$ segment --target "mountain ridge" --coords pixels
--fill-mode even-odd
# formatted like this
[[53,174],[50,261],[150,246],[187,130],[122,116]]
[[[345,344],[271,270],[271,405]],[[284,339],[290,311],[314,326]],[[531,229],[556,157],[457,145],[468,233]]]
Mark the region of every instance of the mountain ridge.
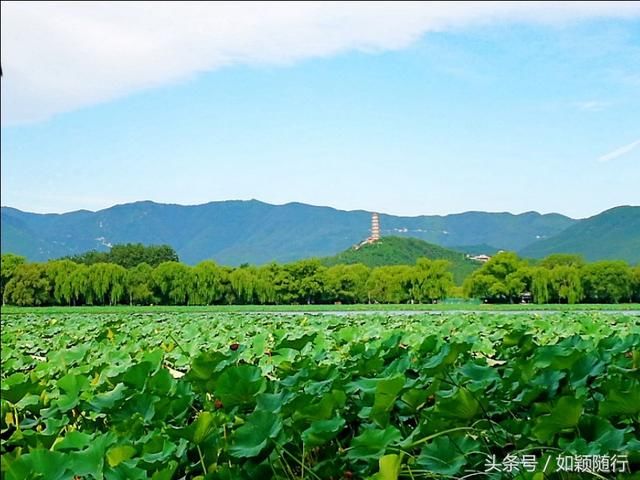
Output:
[[183,207],[187,208],[194,207],[200,207],[218,204],[237,203],[256,203],[274,207],[301,206],[324,209],[328,209],[340,212],[352,213],[363,212],[370,214],[376,212],[380,214],[403,218],[421,218],[425,217],[432,218],[441,218],[471,214],[478,214],[524,216],[530,215],[541,216],[552,216],[556,215],[576,221],[584,218],[576,218],[557,212],[541,213],[535,210],[529,210],[518,213],[504,210],[500,211],[468,210],[444,214],[396,215],[398,214],[387,213],[376,210],[356,209],[344,209],[332,206],[318,205],[295,201],[291,201],[279,204],[271,203],[256,199],[230,199],[228,200],[214,200],[207,202],[195,204],[184,204],[169,202],[168,203],[151,200],[139,200],[123,203],[119,203],[106,207],[94,210],[84,209],[72,210],[65,212],[32,212],[7,205],[0,205],[0,209],[7,209],[31,215],[39,215],[58,216],[79,213],[98,213],[118,207],[139,205],[170,206]]
[[624,259],[631,263],[640,262],[640,206],[625,205],[612,208],[593,216],[582,220],[556,235],[550,238],[533,243],[522,249],[519,253],[524,256],[539,258],[555,253],[569,253],[582,255],[586,261]]
[[[193,264],[205,259],[212,259],[224,264],[283,262],[304,258],[331,256],[359,242],[369,235],[371,212],[364,210],[345,210],[296,202],[274,205],[253,199],[244,200],[214,201],[197,205],[164,204],[148,200],[121,204],[97,211],[79,210],[72,212],[43,214],[23,211],[10,207],[2,207],[2,251],[25,255],[31,260],[38,261],[85,252],[92,249],[105,250],[108,244],[125,243],[168,244],[174,247],[183,261]],[[556,213],[544,214],[530,211],[522,213],[469,211],[447,215],[423,215],[406,217],[380,213],[382,234],[413,238],[449,248],[465,245],[484,245],[497,249],[520,251],[542,238],[550,238],[580,221]]]

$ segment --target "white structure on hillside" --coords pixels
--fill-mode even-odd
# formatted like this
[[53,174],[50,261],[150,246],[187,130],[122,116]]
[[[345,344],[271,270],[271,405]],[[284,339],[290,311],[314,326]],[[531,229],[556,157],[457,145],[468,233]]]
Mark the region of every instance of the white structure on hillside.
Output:
[[371,234],[369,238],[370,239],[372,243],[380,239],[380,230],[379,217],[378,213],[372,213],[371,228]]
[[358,244],[354,246],[354,249],[358,249],[364,245],[368,244],[372,244],[380,240],[380,229],[379,214],[374,212],[371,219],[371,227],[370,236]]

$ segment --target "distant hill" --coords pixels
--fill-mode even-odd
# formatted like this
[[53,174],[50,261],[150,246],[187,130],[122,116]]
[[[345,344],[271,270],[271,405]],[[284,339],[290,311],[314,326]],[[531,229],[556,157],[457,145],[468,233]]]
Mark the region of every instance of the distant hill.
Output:
[[551,238],[536,242],[520,250],[519,253],[523,256],[535,258],[541,258],[554,253],[573,253],[582,255],[586,260],[591,261],[609,259],[618,259],[625,260],[633,264],[640,262],[640,206],[621,206],[603,212],[590,218],[584,219]]
[[[350,247],[368,236],[371,214],[365,211],[346,211],[297,203],[273,205],[253,200],[213,202],[201,205],[185,206],[146,201],[120,205],[94,212],[84,210],[62,214],[34,214],[7,207],[1,208],[1,251],[24,255],[34,262],[82,253],[92,249],[106,251],[112,244],[141,243],[148,245],[169,244],[176,250],[182,261],[193,264],[205,259],[212,259],[222,264],[237,265],[244,263],[262,264],[271,261],[285,262],[314,256],[321,257],[333,255]],[[443,246],[487,244],[499,249],[518,250],[540,238],[548,238],[575,224],[576,220],[557,214],[541,214],[530,212],[517,215],[506,213],[468,212],[444,216],[403,217],[380,214],[382,235],[415,238]]]
[[339,264],[350,264],[361,263],[370,267],[375,267],[389,265],[414,265],[419,258],[423,257],[434,260],[440,259],[448,261],[452,264],[450,268],[454,276],[454,281],[459,284],[472,272],[481,266],[480,262],[467,259],[464,254],[416,239],[396,237],[383,237],[378,241],[372,244],[366,244],[358,249],[350,248],[334,256],[321,259],[322,263],[328,266]]

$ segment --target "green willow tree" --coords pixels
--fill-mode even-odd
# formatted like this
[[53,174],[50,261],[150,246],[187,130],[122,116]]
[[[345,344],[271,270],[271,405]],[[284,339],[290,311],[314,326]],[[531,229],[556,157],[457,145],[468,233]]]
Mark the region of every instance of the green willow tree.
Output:
[[258,269],[256,273],[255,292],[255,298],[259,304],[268,305],[283,303],[279,290],[281,291],[283,287],[275,282],[282,282],[280,272],[281,269],[279,265],[272,263]]
[[46,269],[45,265],[36,263],[31,264],[25,263],[17,266],[6,286],[4,292],[4,299],[7,304],[22,306],[38,306],[50,304],[51,294],[51,284],[49,279],[46,274]]
[[368,301],[366,284],[372,269],[362,264],[352,264],[350,265],[340,264],[328,268],[325,273],[327,297],[333,302],[349,304],[365,303]]
[[81,264],[70,274],[70,280],[72,295],[72,301],[73,305],[79,305],[86,304],[90,305],[93,304],[94,298],[93,291],[89,285],[90,267],[86,265]]
[[148,263],[141,263],[128,270],[126,275],[125,282],[126,289],[129,301],[129,305],[143,305],[157,302],[154,296],[153,273],[153,269]]
[[454,285],[453,279],[453,275],[449,270],[450,262],[443,260],[431,260],[424,258],[417,259],[416,265],[409,274],[410,291],[413,301],[420,303],[431,303],[446,298]]
[[235,301],[234,303],[246,305],[256,303],[257,301],[257,294],[258,272],[255,267],[247,266],[242,266],[232,271],[229,276],[229,280]]
[[531,270],[531,286],[530,290],[533,297],[534,302],[538,304],[544,304],[549,302],[550,298],[550,291],[551,277],[550,272],[547,268],[539,267],[533,267]]
[[98,263],[91,266],[88,271],[88,287],[92,292],[92,297],[101,305],[116,305],[124,298],[126,285],[126,269],[120,265],[107,263]]
[[407,265],[398,265],[396,266],[387,266],[374,268],[369,277],[366,284],[368,299],[369,303],[407,303],[410,299],[410,295],[409,288],[411,284],[412,274],[412,267]]
[[640,302],[640,264],[634,267],[631,272],[632,282],[633,287],[632,292],[632,301],[636,302]]
[[559,266],[570,266],[578,268],[582,268],[586,263],[584,259],[581,255],[573,254],[567,254],[560,253],[556,254],[552,254],[546,257],[539,262],[539,266],[548,269],[552,269]]
[[0,265],[0,295],[4,305],[4,296],[5,288],[8,283],[13,277],[18,266],[26,263],[26,259],[25,257],[9,253],[7,254],[2,254]]
[[46,264],[46,274],[51,281],[53,293],[53,301],[57,304],[63,304],[72,305],[74,298],[74,293],[72,281],[73,274],[79,265],[69,260],[58,260]]
[[470,297],[477,298],[493,303],[512,303],[520,301],[520,295],[526,287],[518,271],[527,267],[527,264],[513,252],[500,252],[489,260],[479,269],[474,272],[465,280],[463,287],[465,294]]
[[584,289],[584,294],[585,300],[591,303],[612,303],[629,302],[633,300],[634,281],[633,272],[624,261],[602,261],[584,266],[581,277]]
[[212,261],[203,261],[194,267],[191,271],[192,286],[189,292],[189,304],[194,305],[211,305],[225,303],[226,291],[225,287],[229,280],[227,272]]
[[560,265],[550,269],[551,300],[555,303],[562,303],[573,304],[578,303],[583,299],[584,295],[583,287],[581,279],[581,269],[573,265]]
[[160,297],[164,303],[179,305],[187,305],[190,294],[190,289],[193,284],[192,273],[191,268],[178,262],[170,261],[161,264],[153,270],[152,277]]
[[293,303],[304,303],[308,304],[321,302],[326,291],[326,282],[325,275],[326,267],[322,266],[319,260],[313,259],[309,260],[304,260],[292,263],[286,266],[290,281],[289,295]]

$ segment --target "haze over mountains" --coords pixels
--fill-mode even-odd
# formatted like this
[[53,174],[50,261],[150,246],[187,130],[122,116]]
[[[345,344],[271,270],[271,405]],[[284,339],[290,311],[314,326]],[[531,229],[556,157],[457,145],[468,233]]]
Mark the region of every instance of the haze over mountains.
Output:
[[[182,261],[193,264],[205,259],[212,259],[222,264],[237,265],[244,263],[262,264],[271,261],[285,262],[314,256],[321,257],[334,255],[368,237],[370,222],[370,211],[346,211],[297,203],[273,205],[254,200],[213,202],[201,205],[185,206],[144,201],[120,205],[94,212],[84,210],[62,214],[34,214],[7,207],[1,209],[1,251],[20,254],[35,262],[84,252],[92,249],[105,250],[112,244],[134,242],[149,244],[169,244],[177,251]],[[585,220],[577,220],[558,214],[525,213],[516,215],[508,213],[468,212],[443,216],[404,217],[380,214],[382,235],[418,238],[434,244],[472,253],[485,249],[513,250],[537,258],[555,252],[581,253],[588,259],[620,258],[632,262],[640,262],[640,207],[617,207]]]

